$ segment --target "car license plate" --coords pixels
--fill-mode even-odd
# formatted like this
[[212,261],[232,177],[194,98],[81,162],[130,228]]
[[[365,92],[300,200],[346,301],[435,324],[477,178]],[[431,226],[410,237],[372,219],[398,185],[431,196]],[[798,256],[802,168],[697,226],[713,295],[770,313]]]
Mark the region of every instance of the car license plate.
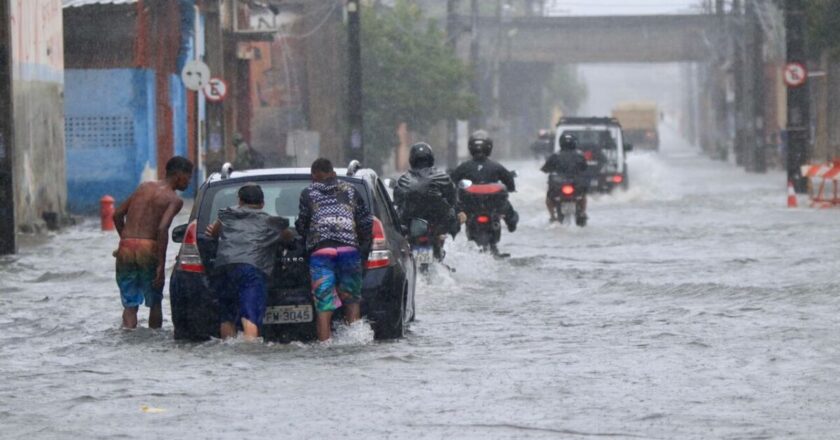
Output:
[[313,320],[312,305],[298,305],[296,306],[277,306],[267,307],[264,319],[264,324],[278,324],[301,323],[311,322]]
[[434,262],[434,258],[433,251],[431,247],[418,247],[414,249],[415,259],[417,263],[422,264],[430,264]]

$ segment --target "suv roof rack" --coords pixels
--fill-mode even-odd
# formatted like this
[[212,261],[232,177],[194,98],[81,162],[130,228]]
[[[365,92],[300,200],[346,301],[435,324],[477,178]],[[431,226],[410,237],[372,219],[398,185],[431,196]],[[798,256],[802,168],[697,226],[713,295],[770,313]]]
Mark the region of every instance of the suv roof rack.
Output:
[[563,117],[558,121],[557,125],[572,124],[580,125],[593,124],[620,125],[618,119],[611,117]]

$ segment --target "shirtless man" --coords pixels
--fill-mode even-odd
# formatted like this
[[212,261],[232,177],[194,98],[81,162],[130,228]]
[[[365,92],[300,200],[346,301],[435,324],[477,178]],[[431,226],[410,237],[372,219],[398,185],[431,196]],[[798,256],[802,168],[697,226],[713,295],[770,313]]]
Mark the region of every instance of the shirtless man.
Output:
[[118,250],[113,253],[116,258],[116,280],[121,293],[123,308],[123,328],[132,329],[137,327],[137,315],[139,306],[144,303],[150,308],[149,328],[160,328],[162,324],[162,292],[165,280],[165,263],[169,229],[172,221],[182,208],[183,202],[174,191],[184,191],[188,186],[192,176],[193,164],[183,157],[175,156],[166,163],[166,179],[159,181],[142,183],[136,190],[115,212],[113,217],[116,229],[121,239]]

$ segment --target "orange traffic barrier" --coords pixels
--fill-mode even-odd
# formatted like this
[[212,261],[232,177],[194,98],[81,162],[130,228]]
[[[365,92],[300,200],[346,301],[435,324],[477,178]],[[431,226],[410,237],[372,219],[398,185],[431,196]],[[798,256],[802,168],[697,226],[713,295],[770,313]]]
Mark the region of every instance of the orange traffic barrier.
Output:
[[104,231],[110,231],[115,229],[113,217],[115,210],[114,206],[115,202],[114,198],[108,195],[104,195],[100,200],[100,211],[101,229]]
[[809,193],[812,207],[819,207],[826,208],[840,206],[840,159],[835,159],[831,163],[821,164],[806,165],[802,167],[802,175],[809,179],[810,186]]

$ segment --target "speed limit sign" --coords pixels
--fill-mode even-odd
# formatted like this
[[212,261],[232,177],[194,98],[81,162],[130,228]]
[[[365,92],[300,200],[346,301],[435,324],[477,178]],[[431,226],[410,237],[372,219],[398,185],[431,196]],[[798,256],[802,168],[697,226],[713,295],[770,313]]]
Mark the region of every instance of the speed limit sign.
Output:
[[784,69],[783,75],[786,86],[793,88],[801,86],[807,81],[808,76],[808,72],[806,68],[803,64],[797,62],[787,63]]
[[225,81],[219,78],[213,78],[210,79],[203,89],[206,99],[213,102],[218,102],[222,101],[225,97],[227,93],[227,85]]

